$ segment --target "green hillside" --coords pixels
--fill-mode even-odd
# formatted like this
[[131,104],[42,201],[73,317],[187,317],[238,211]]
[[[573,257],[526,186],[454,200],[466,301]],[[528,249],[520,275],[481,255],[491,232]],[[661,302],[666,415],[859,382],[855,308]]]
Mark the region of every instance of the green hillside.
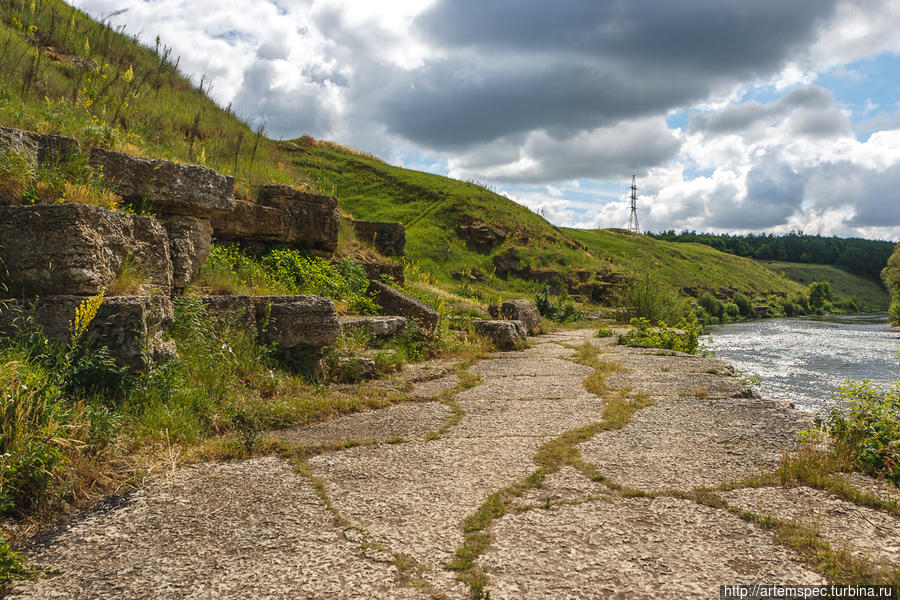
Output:
[[[478,185],[392,166],[372,156],[339,145],[306,137],[290,142],[275,142],[208,99],[206,82],[189,80],[179,72],[176,59],[165,46],[143,47],[125,32],[97,22],[59,0],[48,0],[35,4],[12,0],[0,0],[0,122],[3,126],[75,136],[85,147],[98,146],[145,156],[201,163],[235,176],[238,195],[252,201],[256,184],[275,182],[303,186],[338,197],[340,210],[359,219],[397,221],[407,227],[407,258],[436,290],[482,303],[502,295],[532,293],[545,283],[570,278],[574,272],[604,273],[610,279],[649,267],[674,286],[708,289],[733,288],[759,295],[774,292],[795,293],[801,286],[754,263],[701,246],[669,243],[612,231],[561,230],[523,206]],[[495,258],[514,249],[519,272],[526,272],[529,280],[495,277]],[[495,238],[488,243],[473,243],[460,229],[472,225],[483,228]],[[456,281],[451,274],[461,271],[475,276]]]
[[812,281],[828,281],[836,294],[842,298],[853,298],[862,310],[886,310],[890,302],[890,295],[882,286],[870,279],[849,273],[836,266],[772,261],[762,262],[771,269],[804,286],[808,286]]
[[593,253],[604,256],[629,269],[641,269],[646,266],[657,272],[669,284],[678,288],[696,288],[714,290],[719,287],[734,288],[754,294],[764,294],[776,291],[791,293],[802,291],[800,286],[770,270],[753,260],[730,255],[700,244],[672,243],[618,229],[594,230],[564,229],[564,231],[583,244]]

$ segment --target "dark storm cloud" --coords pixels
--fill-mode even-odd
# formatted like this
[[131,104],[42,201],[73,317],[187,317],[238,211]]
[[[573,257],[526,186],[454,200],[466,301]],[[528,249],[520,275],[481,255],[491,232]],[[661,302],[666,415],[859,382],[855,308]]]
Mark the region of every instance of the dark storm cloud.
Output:
[[528,130],[545,129],[558,135],[660,112],[706,98],[716,85],[773,73],[799,48],[812,41],[821,20],[832,15],[835,0],[754,1],[728,0],[661,2],[654,0],[554,2],[527,0],[484,2],[480,0],[442,0],[416,19],[419,35],[443,49],[442,58],[430,61],[417,70],[400,74],[384,88],[378,107],[382,118],[390,130],[429,147],[459,148]]

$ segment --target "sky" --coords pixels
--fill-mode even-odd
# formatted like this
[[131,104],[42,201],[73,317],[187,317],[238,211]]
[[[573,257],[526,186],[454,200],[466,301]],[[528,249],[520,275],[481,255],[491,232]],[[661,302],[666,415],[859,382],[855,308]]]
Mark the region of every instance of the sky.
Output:
[[899,240],[900,231],[900,2],[893,0],[422,0],[74,0],[73,4],[98,19],[107,18],[152,47],[157,34],[193,81],[211,81],[211,97],[255,125],[264,123],[270,137],[287,140],[306,134],[368,151],[393,164],[481,183],[537,212],[559,227],[623,227],[628,223],[631,176],[637,177],[640,227],[645,231],[790,232]]

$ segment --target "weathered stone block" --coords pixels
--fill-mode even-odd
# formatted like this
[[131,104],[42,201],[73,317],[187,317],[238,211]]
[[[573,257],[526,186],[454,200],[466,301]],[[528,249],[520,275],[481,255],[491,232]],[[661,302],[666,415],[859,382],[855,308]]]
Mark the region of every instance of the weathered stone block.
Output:
[[509,234],[506,230],[496,227],[491,226],[479,219],[467,216],[463,220],[457,227],[457,231],[460,237],[467,242],[468,247],[482,250],[486,250],[503,243]]
[[236,202],[233,211],[213,217],[211,221],[216,239],[241,241],[283,242],[288,235],[286,213],[282,209],[243,202]]
[[385,337],[397,334],[405,330],[407,326],[407,318],[400,316],[359,316],[355,317],[345,317],[340,319],[341,328],[344,333],[351,333],[355,331],[362,330],[366,332],[370,337]]
[[382,307],[382,313],[389,315],[400,315],[417,320],[422,328],[432,332],[437,324],[439,316],[434,309],[420,301],[394,288],[378,281],[371,281],[368,291],[373,294],[376,303]]
[[11,148],[19,152],[23,152],[32,159],[34,168],[48,167],[65,162],[71,158],[78,152],[79,148],[77,141],[73,138],[65,136],[44,134],[4,127],[0,127],[0,148]]
[[173,270],[173,286],[178,290],[182,289],[195,278],[198,273],[200,266],[204,263],[210,252],[213,231],[208,219],[202,219],[194,217],[173,216],[166,219],[165,223],[170,245],[170,252]]
[[206,314],[215,320],[232,326],[241,327],[247,330],[255,330],[257,326],[256,319],[256,310],[251,296],[199,296],[198,300],[204,307]]
[[405,228],[401,223],[352,220],[352,225],[359,240],[372,244],[384,256],[403,256],[405,251]]
[[302,248],[332,252],[337,246],[339,217],[336,198],[299,191],[285,185],[266,185],[260,187],[258,204],[236,203],[234,213],[216,216],[211,220],[216,239],[254,242],[281,243]]
[[[145,370],[156,357],[157,361],[173,357],[174,346],[158,335],[160,329],[170,324],[173,319],[173,307],[170,299],[163,296],[122,296],[105,298],[85,334],[93,347],[106,346],[117,363],[134,371]],[[47,338],[58,343],[67,343],[71,338],[70,323],[74,318],[76,309],[86,298],[80,296],[60,295],[27,300],[12,299],[0,302],[0,332],[10,335],[23,328],[29,318],[42,329]]]
[[297,296],[253,297],[257,325],[264,340],[275,344],[282,350],[297,348],[322,348],[332,345],[340,334],[341,329],[333,302],[329,299],[316,296],[301,295]]
[[169,250],[169,241],[165,229],[157,219],[87,205],[69,204],[0,207],[0,282],[6,285],[10,294],[20,296],[74,294],[79,295],[96,295],[116,277],[126,260],[147,277],[149,283],[168,295],[172,286],[172,266]]
[[498,350],[511,350],[520,347],[525,343],[527,336],[525,327],[521,321],[515,320],[473,320],[475,332],[489,339]]
[[300,191],[285,185],[263,185],[259,191],[259,204],[280,209],[285,212],[286,232],[283,241],[287,244],[332,252],[337,246],[337,242],[340,218],[337,208],[337,198]]
[[158,159],[151,160],[97,148],[91,150],[89,158],[90,164],[103,172],[104,182],[125,199],[139,202],[145,201],[165,215],[208,217],[230,211],[234,208],[233,177],[223,175],[205,166],[184,164]]
[[528,300],[522,299],[515,299],[505,301],[498,306],[497,304],[491,304],[488,309],[491,316],[496,319],[516,320],[522,322],[526,329],[528,335],[536,335],[542,332],[542,323],[540,314],[535,304]]

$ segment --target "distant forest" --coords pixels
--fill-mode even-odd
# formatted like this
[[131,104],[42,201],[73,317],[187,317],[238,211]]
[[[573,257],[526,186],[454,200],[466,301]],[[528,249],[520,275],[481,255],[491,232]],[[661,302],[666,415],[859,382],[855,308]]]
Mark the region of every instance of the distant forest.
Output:
[[880,274],[896,245],[892,242],[854,238],[825,237],[818,235],[812,236],[797,232],[777,236],[772,234],[752,234],[741,235],[698,233],[694,231],[677,233],[673,230],[663,232],[646,234],[654,238],[667,241],[705,244],[723,252],[756,259],[835,265],[855,274],[881,282]]

